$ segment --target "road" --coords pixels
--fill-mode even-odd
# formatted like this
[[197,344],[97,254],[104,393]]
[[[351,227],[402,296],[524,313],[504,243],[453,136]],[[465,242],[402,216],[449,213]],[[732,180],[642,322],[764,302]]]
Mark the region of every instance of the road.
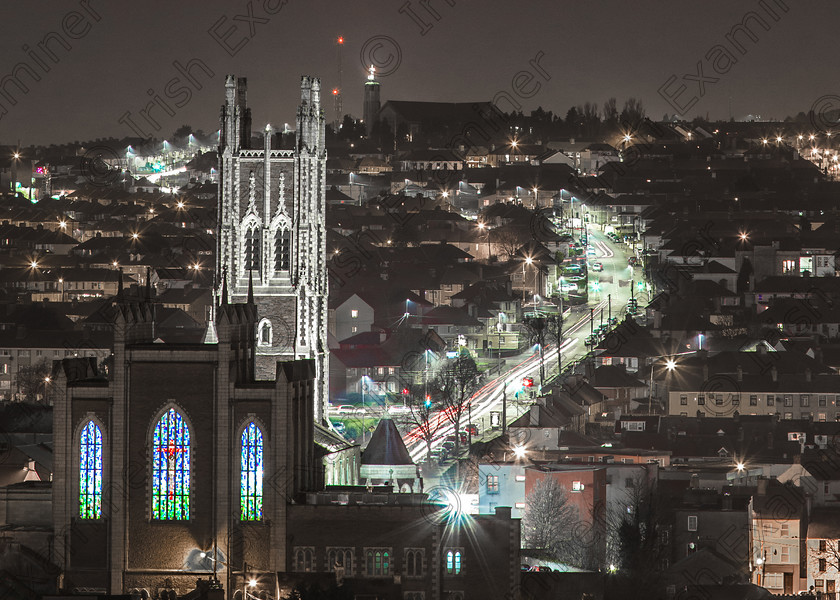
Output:
[[[594,327],[600,324],[601,310],[606,323],[610,304],[613,316],[622,318],[631,295],[631,280],[635,274],[626,261],[633,254],[625,244],[617,244],[602,234],[589,231],[590,244],[596,249],[596,255],[589,262],[601,262],[605,268],[599,273],[589,270],[590,284],[597,274],[600,285],[600,292],[590,292],[588,305],[572,307],[565,320],[568,325],[563,329],[565,339],[560,348],[564,368],[569,364],[579,360],[589,352],[584,342],[590,333],[590,315],[594,315]],[[485,385],[474,395],[471,401],[469,420],[465,411],[461,429],[470,422],[490,425],[490,412],[502,412],[503,396],[508,399],[507,414],[509,422],[521,415],[525,408],[522,403],[514,402],[516,393],[522,391],[522,378],[533,377],[535,384],[539,384],[540,354],[536,351],[521,362]],[[425,459],[426,445],[417,435],[416,430],[407,434],[407,444],[412,457],[416,462]],[[441,414],[437,414],[437,439],[432,443],[433,448],[439,447],[448,435],[454,434],[454,426]],[[557,369],[557,346],[547,346],[543,353],[546,374]],[[636,275],[640,277],[640,271],[636,269]]]

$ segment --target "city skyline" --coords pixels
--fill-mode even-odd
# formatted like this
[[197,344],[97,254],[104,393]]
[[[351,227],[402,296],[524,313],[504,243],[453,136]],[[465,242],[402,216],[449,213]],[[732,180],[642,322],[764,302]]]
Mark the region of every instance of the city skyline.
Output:
[[[682,8],[679,16],[668,13],[660,3],[603,3],[604,10],[537,3],[522,7],[499,3],[480,13],[452,0],[424,5],[414,2],[384,7],[329,6],[322,2],[305,5],[280,1],[231,5],[217,1],[203,4],[200,15],[190,6],[166,6],[167,19],[151,5],[114,7],[85,0],[68,4],[53,3],[36,22],[9,31],[0,44],[4,58],[0,72],[0,143],[30,145],[68,142],[93,137],[138,136],[138,131],[163,140],[183,123],[208,132],[215,129],[219,110],[213,93],[228,72],[248,76],[255,87],[249,102],[267,120],[293,122],[297,93],[282,75],[308,73],[321,78],[327,91],[339,87],[337,38],[344,37],[341,64],[342,113],[361,118],[366,62],[377,64],[383,100],[408,99],[450,102],[492,101],[504,112],[518,109],[505,95],[511,96],[525,113],[540,106],[562,116],[571,106],[590,101],[600,105],[610,97],[641,99],[649,117],[659,120],[665,113],[722,120],[753,115],[779,120],[809,109],[826,96],[834,109],[833,89],[820,81],[823,67],[816,57],[829,55],[831,35],[820,35],[830,24],[834,8],[827,2],[812,3],[808,12],[782,0],[762,0],[735,7],[719,2]],[[518,76],[536,60],[546,75],[531,82]],[[26,7],[7,7],[12,23],[27,24]],[[331,101],[324,111],[329,122],[335,117]],[[139,115],[146,108],[151,120]]]

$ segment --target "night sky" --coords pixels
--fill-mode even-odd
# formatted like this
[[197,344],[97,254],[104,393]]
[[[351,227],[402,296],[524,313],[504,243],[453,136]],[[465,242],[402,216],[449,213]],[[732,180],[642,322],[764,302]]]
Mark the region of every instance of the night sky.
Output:
[[[30,66],[41,81],[31,83],[28,75],[17,72],[31,90],[24,94],[9,83],[2,88],[18,102],[14,105],[1,95],[0,143],[45,144],[133,134],[130,127],[118,121],[128,110],[148,134],[163,140],[183,123],[207,131],[216,131],[226,72],[247,77],[255,125],[293,123],[301,73],[322,77],[328,120],[334,119],[331,89],[339,84],[335,38],[343,34],[343,112],[360,117],[365,73],[360,55],[365,49],[388,75],[382,78],[382,100],[483,101],[506,89],[526,112],[540,105],[564,116],[570,105],[616,97],[620,108],[627,96],[641,98],[651,118],[678,112],[658,92],[671,75],[678,79],[665,91],[674,94],[682,83],[688,87],[676,101],[680,106],[697,97],[687,116],[730,117],[738,118],[751,114],[780,119],[809,109],[818,97],[840,93],[836,75],[836,40],[840,5],[832,0],[741,2],[706,0],[702,2],[601,0],[591,2],[430,0],[439,20],[416,0],[340,2],[336,0],[268,0],[257,0],[143,1],[67,0],[3,3],[3,34],[0,38],[0,79],[10,74],[21,61]],[[739,36],[745,55],[726,40],[726,34],[752,9],[764,18],[770,31],[753,22],[758,42]],[[173,85],[168,99],[163,88],[179,74],[173,62],[187,65],[193,58],[201,61],[215,74],[211,77],[194,68],[195,84],[186,92]],[[524,90],[530,98],[515,95],[510,82],[542,51],[541,69]],[[717,43],[729,49],[737,60],[725,74],[715,73],[705,56]],[[158,131],[136,115],[150,100],[148,89],[161,96],[175,115],[154,108]],[[55,39],[50,45],[58,64],[36,47],[49,32],[59,32],[72,47],[68,52]],[[392,44],[398,44],[401,57],[398,62]],[[698,78],[697,61],[702,62],[702,77]],[[249,5],[255,22],[248,23]]]

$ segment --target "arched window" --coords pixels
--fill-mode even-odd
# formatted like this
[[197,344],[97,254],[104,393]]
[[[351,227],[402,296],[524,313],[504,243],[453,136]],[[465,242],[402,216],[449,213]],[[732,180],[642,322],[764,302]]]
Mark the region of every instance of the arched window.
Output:
[[382,576],[388,576],[390,573],[390,553],[388,549],[369,549],[366,553],[366,566],[367,576],[373,577]]
[[171,407],[161,418],[155,426],[153,442],[152,503],[152,518],[159,520],[189,520],[190,513],[190,431],[181,414]]
[[91,420],[84,425],[80,435],[80,443],[79,514],[81,519],[99,519],[102,515],[102,493],[103,459],[102,434],[100,428]]
[[337,568],[344,568],[344,577],[351,577],[353,573],[353,550],[349,548],[329,548],[327,554],[327,570],[330,572],[335,572]]
[[314,549],[310,547],[303,548],[295,548],[294,560],[295,564],[293,569],[297,572],[315,572],[315,566]]
[[288,229],[277,229],[275,236],[275,271],[288,271],[290,268],[290,233]]
[[247,277],[249,271],[255,271],[259,276],[260,270],[260,243],[261,233],[259,227],[250,227],[246,233],[244,251],[244,262],[245,274]]
[[418,577],[423,576],[423,569],[424,549],[405,549],[403,572],[407,577]]
[[241,438],[241,520],[261,520],[263,504],[263,436],[260,428],[252,421],[243,430]]
[[461,572],[461,560],[462,554],[459,548],[446,551],[446,574],[451,575],[459,575]]
[[258,345],[265,346],[270,346],[272,343],[272,326],[270,321],[264,318],[260,323],[258,327],[258,337],[257,341]]

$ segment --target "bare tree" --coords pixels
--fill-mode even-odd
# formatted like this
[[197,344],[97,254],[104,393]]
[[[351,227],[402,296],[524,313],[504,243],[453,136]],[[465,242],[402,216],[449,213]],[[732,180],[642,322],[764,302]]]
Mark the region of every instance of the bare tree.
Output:
[[29,401],[37,401],[39,396],[42,396],[44,403],[49,402],[51,365],[46,358],[38,362],[29,366],[20,368],[17,373],[17,384],[21,394]]
[[577,508],[568,502],[568,492],[554,477],[546,476],[536,484],[532,491],[526,498],[526,507],[522,522],[522,535],[524,544],[527,548],[543,552],[551,558],[566,564],[578,565],[580,561],[580,544],[576,534],[580,529],[579,525],[580,521]]
[[512,259],[517,253],[521,246],[521,235],[516,231],[508,227],[501,227],[491,230],[491,238],[494,243],[497,244],[500,250],[507,260]]
[[474,394],[481,386],[481,373],[472,357],[462,349],[456,357],[447,361],[439,370],[432,383],[433,395],[439,403],[443,416],[453,425],[455,432],[455,455],[459,455],[460,443],[460,425],[463,418],[469,409],[469,404]]
[[422,385],[407,384],[403,387],[402,392],[406,399],[406,406],[410,409],[406,417],[406,422],[411,429],[415,438],[423,441],[426,446],[426,460],[431,461],[432,443],[438,436],[444,420],[438,412],[440,405],[433,402],[431,394],[427,395]]

